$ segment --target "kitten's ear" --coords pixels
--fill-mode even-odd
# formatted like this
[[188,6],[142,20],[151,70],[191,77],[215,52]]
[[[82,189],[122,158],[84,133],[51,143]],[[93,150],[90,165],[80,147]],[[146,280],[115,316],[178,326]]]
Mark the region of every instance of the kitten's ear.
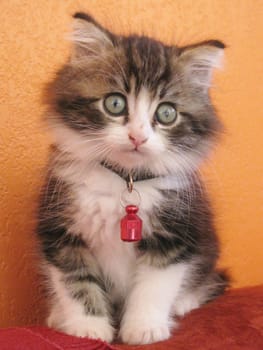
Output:
[[223,58],[225,45],[221,41],[212,40],[193,45],[182,48],[179,58],[179,62],[183,68],[183,73],[186,79],[189,79],[190,82],[204,88],[209,88],[211,84],[212,72],[214,68],[220,68],[222,65],[222,60]]
[[77,13],[74,15],[73,32],[71,38],[75,46],[73,55],[73,59],[83,57],[81,56],[89,54],[92,55],[99,55],[106,51],[108,48],[113,47],[114,36],[110,32],[105,29],[93,19],[90,15],[83,13]]

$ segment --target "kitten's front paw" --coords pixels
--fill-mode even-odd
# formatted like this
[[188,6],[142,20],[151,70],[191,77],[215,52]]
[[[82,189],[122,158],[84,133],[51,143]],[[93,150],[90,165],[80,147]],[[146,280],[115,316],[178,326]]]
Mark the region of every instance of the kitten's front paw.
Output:
[[154,343],[160,341],[170,338],[170,326],[168,321],[167,324],[159,324],[155,322],[144,322],[145,320],[141,322],[133,321],[131,320],[127,322],[124,322],[120,330],[119,336],[124,343],[137,345]]
[[50,325],[68,334],[79,337],[88,337],[94,339],[99,339],[103,341],[109,342],[113,341],[115,332],[114,328],[110,325],[109,321],[106,317],[92,316],[85,316],[87,317],[82,317],[78,319],[74,318],[74,317],[69,320],[65,320],[60,324]]

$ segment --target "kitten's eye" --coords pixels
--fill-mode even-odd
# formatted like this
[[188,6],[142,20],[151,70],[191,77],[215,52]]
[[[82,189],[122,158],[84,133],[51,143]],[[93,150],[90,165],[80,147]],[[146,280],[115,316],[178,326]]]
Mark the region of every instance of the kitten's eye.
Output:
[[120,94],[116,93],[109,95],[104,99],[104,107],[106,111],[107,112],[112,115],[114,116],[118,116],[123,115],[126,111],[126,100],[124,96]]
[[166,126],[173,124],[177,117],[177,112],[173,105],[169,103],[163,103],[159,105],[156,111],[156,118],[159,123],[163,125],[168,125]]

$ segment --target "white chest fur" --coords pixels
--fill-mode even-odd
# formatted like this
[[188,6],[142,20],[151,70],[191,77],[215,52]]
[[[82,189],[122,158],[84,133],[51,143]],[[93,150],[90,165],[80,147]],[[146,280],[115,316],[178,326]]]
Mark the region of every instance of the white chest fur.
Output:
[[[74,186],[75,192],[74,194],[76,211],[74,215],[74,222],[72,230],[81,236],[86,241],[97,260],[106,278],[109,278],[117,288],[117,294],[124,294],[129,286],[136,262],[136,253],[134,247],[134,243],[129,243],[123,242],[120,238],[120,220],[125,215],[125,211],[120,202],[120,196],[126,188],[125,182],[119,176],[104,168],[99,167],[90,171],[84,180],[79,178],[78,185]],[[160,191],[156,188],[154,180],[148,180],[135,183],[135,187],[140,195],[139,214],[143,221],[143,232],[150,235],[150,217],[152,212],[153,206],[159,203],[162,197]]]

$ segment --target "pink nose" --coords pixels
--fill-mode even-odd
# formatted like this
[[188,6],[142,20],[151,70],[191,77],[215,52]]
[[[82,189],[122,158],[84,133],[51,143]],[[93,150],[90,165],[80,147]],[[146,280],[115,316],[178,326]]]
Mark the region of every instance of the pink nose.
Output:
[[147,138],[140,137],[138,136],[139,137],[134,137],[134,136],[130,134],[128,135],[131,142],[137,147],[144,143],[149,139]]

